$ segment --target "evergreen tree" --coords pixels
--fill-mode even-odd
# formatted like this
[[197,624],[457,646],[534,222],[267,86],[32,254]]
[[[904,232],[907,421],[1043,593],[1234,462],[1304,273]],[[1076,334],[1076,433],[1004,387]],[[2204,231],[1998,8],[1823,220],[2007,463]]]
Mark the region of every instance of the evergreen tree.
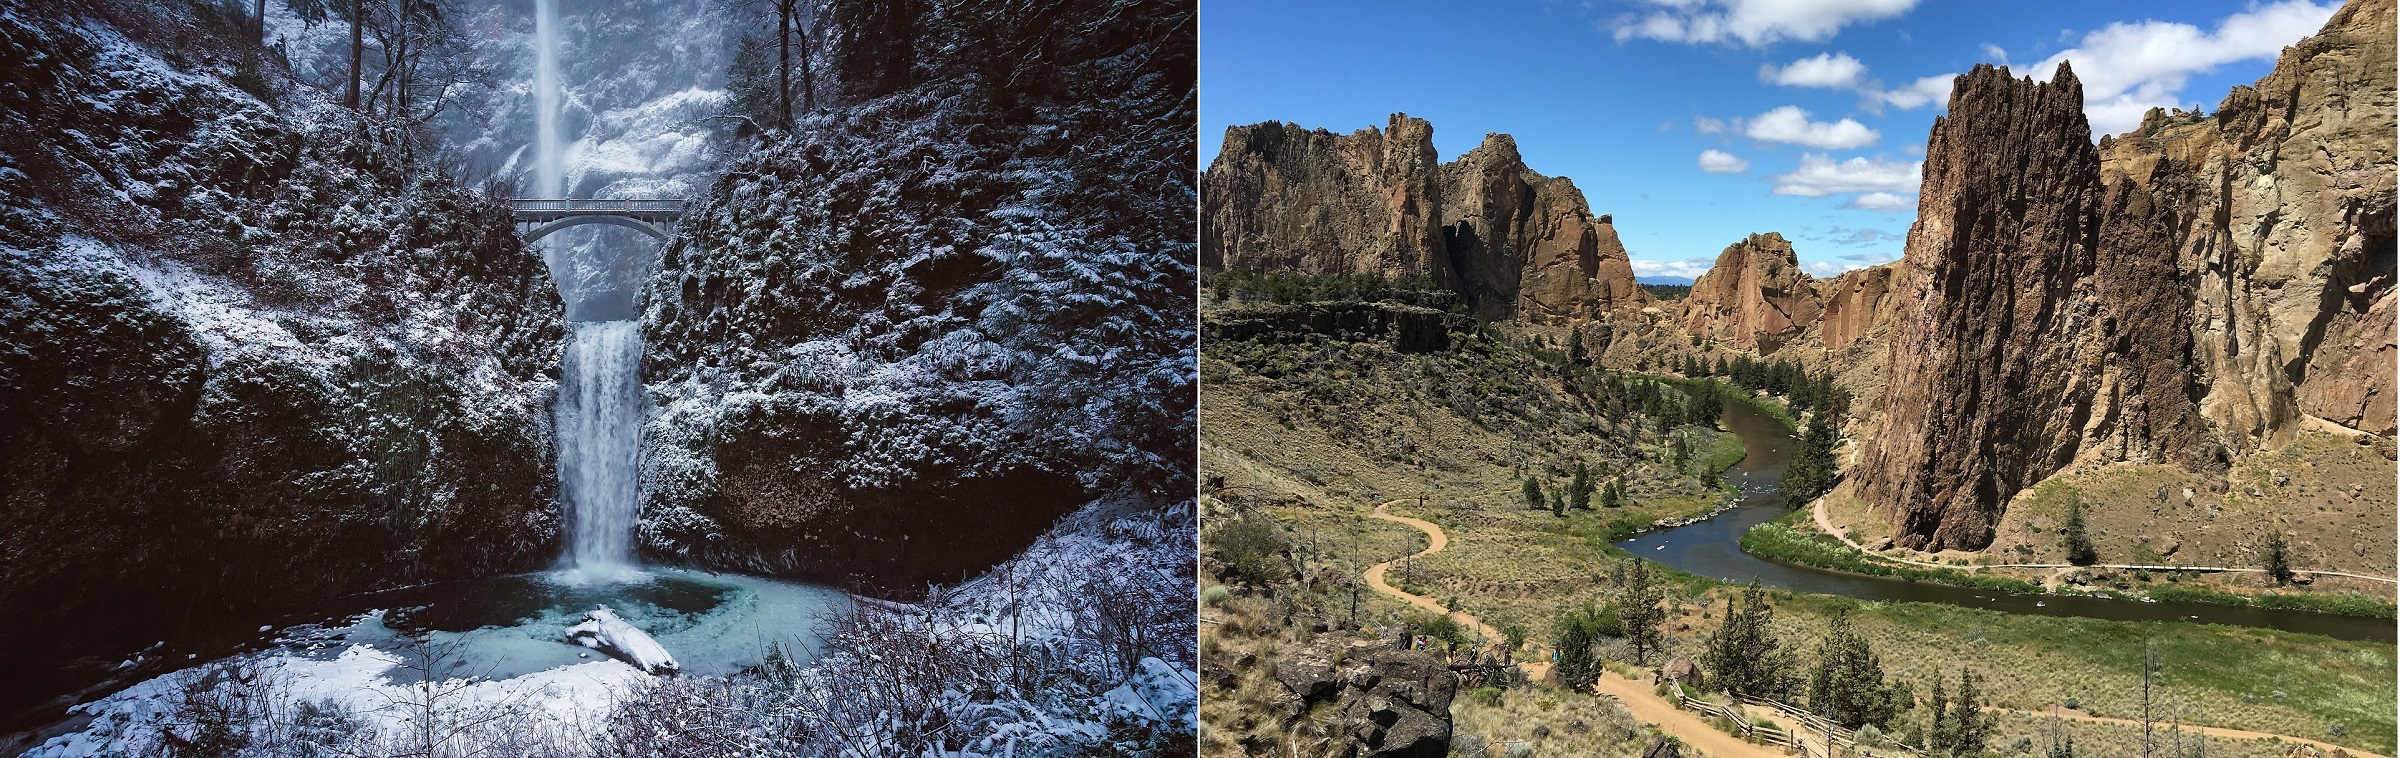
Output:
[[1907,700],[1902,689],[1885,681],[1879,659],[1865,640],[1852,633],[1845,612],[1837,611],[1827,636],[1820,644],[1809,681],[1809,706],[1816,714],[1851,728],[1871,724],[1887,728]]
[[1801,436],[1798,446],[1779,483],[1788,505],[1796,507],[1808,504],[1831,489],[1838,480],[1833,448],[1837,441],[1832,425],[1821,417],[1813,420]]
[[2061,530],[2061,545],[2069,562],[2075,565],[2091,565],[2097,562],[2097,554],[2088,534],[2079,498],[2070,501],[2068,515],[2065,524]]
[[1949,720],[1952,730],[1949,748],[1955,755],[1970,756],[1985,752],[1994,720],[1990,714],[1985,713],[1979,687],[1980,677],[1971,670],[1962,667],[1960,683],[1952,705],[1953,712]]
[[1567,488],[1567,503],[1570,508],[1579,509],[1589,509],[1594,489],[1588,470],[1584,463],[1578,461],[1574,466],[1571,480]]
[[1773,609],[1767,602],[1766,593],[1754,579],[1735,602],[1729,603],[1725,621],[1708,639],[1701,663],[1718,689],[1739,695],[1774,698],[1787,695],[1795,685],[1797,665],[1792,652],[1781,648],[1772,633]]
[[1529,509],[1542,509],[1546,507],[1548,501],[1538,481],[1533,476],[1528,475],[1523,482],[1522,495]]
[[1584,346],[1579,334],[1570,334],[1569,339],[1570,344],[1569,355],[1569,360],[1572,365],[1581,366],[1588,362]]
[[1636,665],[1646,665],[1647,654],[1658,650],[1663,646],[1663,636],[1660,627],[1665,615],[1665,609],[1659,606],[1665,596],[1663,587],[1657,584],[1646,566],[1646,562],[1637,558],[1630,560],[1626,583],[1620,593],[1619,618],[1625,631],[1625,636],[1633,651]]
[[2280,586],[2290,583],[2294,577],[2294,572],[2290,565],[2288,540],[2280,529],[2272,531],[2264,547],[2264,568],[2276,584]]
[[1987,749],[1990,731],[1994,727],[1995,719],[1983,710],[1987,704],[1983,701],[1979,685],[1982,679],[1971,670],[1963,668],[1955,696],[1944,696],[1943,677],[1937,672],[1929,705],[1931,728],[1927,734],[1927,746],[1933,753],[1966,756],[1981,754]]
[[1704,382],[1699,392],[1694,396],[1691,415],[1693,423],[1712,426],[1722,415],[1721,390],[1717,382],[1712,379]]
[[1564,494],[1566,488],[1560,488],[1552,491],[1550,498],[1550,510],[1558,517],[1564,517],[1568,508],[1568,502]]
[[1679,435],[1672,440],[1672,460],[1677,472],[1683,472],[1689,463],[1691,450],[1687,439]]
[[1554,621],[1554,642],[1559,658],[1556,670],[1561,682],[1578,691],[1582,691],[1601,674],[1600,660],[1592,648],[1603,637],[1620,635],[1623,629],[1612,609],[1596,609],[1587,601],[1580,609],[1570,609]]

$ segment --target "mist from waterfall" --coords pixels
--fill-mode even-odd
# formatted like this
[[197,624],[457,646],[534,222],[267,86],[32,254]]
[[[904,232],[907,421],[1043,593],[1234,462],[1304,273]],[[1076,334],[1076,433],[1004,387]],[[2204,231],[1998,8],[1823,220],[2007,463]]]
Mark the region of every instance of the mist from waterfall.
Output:
[[641,323],[634,321],[584,321],[569,323],[570,340],[564,359],[561,391],[554,409],[558,443],[557,465],[561,494],[566,506],[568,548],[563,567],[584,579],[606,579],[632,573],[631,537],[639,505],[637,478],[640,450],[641,392],[638,367],[641,350]]
[[560,102],[560,80],[558,63],[559,25],[555,0],[535,0],[536,18],[536,121],[534,174],[535,178],[534,196],[547,199],[564,197],[564,161],[559,132]]

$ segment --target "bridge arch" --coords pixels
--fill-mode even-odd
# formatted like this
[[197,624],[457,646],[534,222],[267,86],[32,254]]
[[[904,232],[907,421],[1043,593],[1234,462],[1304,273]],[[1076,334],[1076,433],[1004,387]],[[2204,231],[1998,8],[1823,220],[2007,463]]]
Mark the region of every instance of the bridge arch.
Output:
[[546,223],[525,233],[524,242],[530,244],[552,233],[571,227],[596,224],[609,225],[632,229],[643,233],[663,244],[669,239],[669,234],[658,225],[622,216],[590,214],[570,216]]

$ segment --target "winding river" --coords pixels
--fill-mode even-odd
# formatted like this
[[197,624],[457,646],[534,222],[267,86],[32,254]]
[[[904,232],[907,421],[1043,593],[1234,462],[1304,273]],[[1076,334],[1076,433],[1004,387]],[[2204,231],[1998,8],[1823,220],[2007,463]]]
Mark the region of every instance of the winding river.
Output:
[[1641,535],[1616,544],[1632,553],[1687,572],[1735,582],[1759,581],[1762,585],[1810,593],[1842,595],[1869,601],[1935,602],[2014,613],[2130,621],[2181,621],[2272,628],[2352,640],[2391,641],[2398,637],[2394,621],[2319,613],[2186,602],[2146,602],[2082,596],[2030,595],[1827,571],[1768,560],[1741,551],[1739,537],[1756,525],[1782,517],[1790,512],[1777,486],[1796,441],[1780,421],[1745,403],[1726,403],[1722,423],[1745,442],[1747,457],[1723,475],[1742,494],[1739,504],[1717,516],[1691,525]]

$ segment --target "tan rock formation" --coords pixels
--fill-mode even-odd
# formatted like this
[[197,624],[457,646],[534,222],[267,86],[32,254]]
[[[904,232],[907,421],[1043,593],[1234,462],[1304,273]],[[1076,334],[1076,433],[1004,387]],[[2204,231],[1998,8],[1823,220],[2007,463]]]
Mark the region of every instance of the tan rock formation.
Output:
[[2177,229],[2176,263],[2192,279],[2194,358],[2208,378],[2203,413],[2240,450],[2275,444],[2305,413],[2385,436],[2394,433],[2393,317],[2395,81],[2394,4],[2391,0],[2355,0],[2336,13],[2321,33],[2285,49],[2274,70],[2254,86],[2235,88],[2214,116],[2154,110],[2134,132],[2101,141],[2104,175],[2152,185],[2190,210]]
[[1822,308],[1816,282],[1801,270],[1793,246],[1777,232],[1753,235],[1724,249],[1710,270],[1694,282],[1685,306],[1685,324],[1688,331],[1764,355],[1771,354],[1817,322]]
[[1386,130],[1368,128],[1345,136],[1278,122],[1229,128],[1219,157],[1203,177],[1202,265],[1212,270],[1235,269],[1315,275],[1370,273],[1392,278],[1422,275],[1443,283],[1451,279],[1450,261],[1442,246],[1435,191],[1440,171],[1428,122],[1393,113]]
[[2258,86],[2237,88],[2214,118],[2154,111],[2135,132],[2090,146],[2079,84],[2064,64],[2051,84],[2011,79],[2004,70],[1979,67],[1955,83],[1948,116],[1936,121],[1929,140],[1921,207],[1892,290],[1896,299],[1879,430],[1850,476],[1857,492],[1892,521],[1900,545],[1974,549],[1990,543],[1992,521],[2016,493],[2073,463],[2168,463],[2216,473],[2242,455],[2281,446],[2310,414],[2379,435],[2393,432],[2394,96],[2393,0],[2357,0],[2336,14],[2322,33],[2291,47]]
[[1841,351],[1882,324],[1888,323],[1896,301],[1889,297],[1894,273],[1901,264],[1892,263],[1846,272],[1835,278],[1818,282],[1817,293],[1824,306],[1819,321],[1819,340],[1826,350]]
[[1229,129],[1224,149],[1203,180],[1202,266],[1210,270],[1240,269],[1317,275],[1373,272],[1385,276],[1424,275],[1455,288],[1479,318],[1579,323],[1650,299],[1635,283],[1628,258],[1609,218],[1592,214],[1581,192],[1567,179],[1544,176],[1527,169],[1510,136],[1496,134],[1449,165],[1436,164],[1429,124],[1395,113],[1388,129],[1340,135],[1275,122]]

